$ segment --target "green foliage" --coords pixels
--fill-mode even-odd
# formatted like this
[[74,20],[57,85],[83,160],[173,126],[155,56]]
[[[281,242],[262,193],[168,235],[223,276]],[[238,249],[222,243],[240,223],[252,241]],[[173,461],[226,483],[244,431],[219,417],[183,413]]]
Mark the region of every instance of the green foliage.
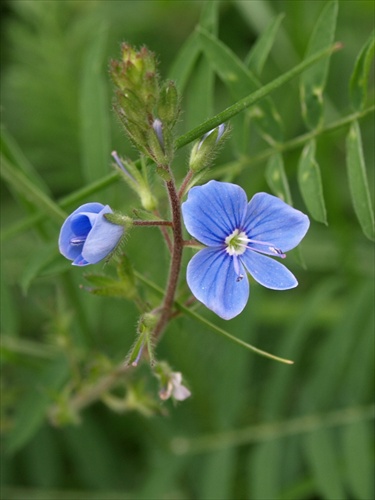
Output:
[[[374,240],[373,188],[374,83],[371,75],[374,47],[373,2],[241,1],[136,2],[48,1],[9,2],[3,21],[1,172],[2,180],[2,273],[1,292],[2,430],[5,444],[1,461],[4,499],[125,499],[129,498],[348,499],[368,500],[374,497],[372,476],[374,457],[372,443],[374,344]],[[120,41],[147,47],[158,55],[160,76],[173,79],[182,97],[174,169],[178,183],[184,178],[192,143],[223,122],[230,122],[231,135],[205,178],[236,181],[249,195],[268,190],[311,216],[311,227],[302,249],[306,270],[297,261],[288,263],[298,277],[299,288],[278,294],[253,284],[249,303],[241,316],[224,323],[202,308],[186,306],[187,288],[182,274],[176,304],[176,313],[160,343],[153,347],[149,332],[164,286],[168,253],[156,228],[133,227],[124,247],[127,256],[117,257],[117,277],[106,263],[85,274],[62,259],[57,250],[58,229],[68,213],[87,201],[100,201],[139,221],[161,222],[160,214],[150,212],[161,191],[158,176],[149,175],[151,165],[137,160],[136,154],[123,135],[111,109],[111,90],[106,65],[117,54]],[[135,362],[144,344],[157,361],[167,358],[171,371],[182,372],[193,397],[177,404],[159,401],[157,383],[146,363],[125,370],[124,359],[130,349]],[[115,148],[131,167],[131,176],[144,186],[144,192],[112,170],[110,152]],[[160,111],[168,116],[167,94],[175,91],[166,85],[161,91]],[[134,343],[139,308],[146,315],[138,325],[138,342]]]

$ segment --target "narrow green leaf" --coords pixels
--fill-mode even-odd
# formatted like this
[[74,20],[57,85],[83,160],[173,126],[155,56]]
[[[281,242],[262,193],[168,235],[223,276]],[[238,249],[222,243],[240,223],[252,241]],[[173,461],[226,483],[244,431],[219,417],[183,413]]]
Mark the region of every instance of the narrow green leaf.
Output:
[[218,18],[220,3],[220,1],[207,1],[203,3],[201,14],[199,21],[199,26],[200,26],[212,34],[216,36],[218,29]]
[[351,126],[346,141],[346,156],[349,184],[354,210],[364,233],[370,240],[375,240],[374,216],[368,183],[362,145],[360,128],[358,122],[354,121]]
[[21,171],[15,167],[1,154],[1,163],[2,167],[1,171],[1,175],[19,194],[42,210],[49,219],[53,217],[56,221],[60,222],[66,218],[65,212],[53,201],[35,184]]
[[[328,73],[330,59],[326,58],[318,63],[308,70],[301,76],[300,87],[302,114],[307,126],[312,129],[316,128],[322,123],[323,117],[323,95]],[[320,50],[331,45],[334,39],[338,9],[338,2],[335,0],[327,3],[324,7],[315,25],[315,27],[310,39],[305,57],[308,57]]]
[[347,498],[345,492],[342,482],[338,464],[338,457],[335,444],[333,441],[332,433],[326,429],[322,429],[311,433],[305,437],[305,447],[306,457],[309,463],[316,482],[317,489],[322,498],[333,499],[342,499]]
[[186,41],[179,51],[177,57],[170,68],[168,75],[169,78],[175,80],[177,86],[180,93],[183,93],[201,51],[200,40],[198,32],[194,31]]
[[109,118],[108,114],[110,107],[108,98],[107,83],[107,79],[103,70],[103,66],[107,33],[106,27],[102,26],[96,33],[89,47],[84,63],[81,82],[80,99],[81,139],[82,165],[85,179],[88,183],[99,179],[107,173],[110,159],[110,141]]
[[283,13],[277,16],[267,27],[262,34],[257,40],[251,49],[247,56],[245,60],[245,64],[251,72],[259,76],[261,74],[262,70],[274,43],[279,27],[283,18],[285,17]]
[[280,153],[275,153],[269,160],[267,164],[265,174],[267,182],[269,186],[273,193],[285,202],[291,205],[293,204],[288,181],[285,172],[283,158]]
[[69,370],[69,366],[66,357],[60,357],[50,361],[44,369],[33,382],[33,386],[21,401],[16,413],[14,426],[9,434],[7,445],[9,452],[14,452],[26,444],[38,430],[42,424],[48,407],[54,394],[61,386],[68,374]]
[[27,263],[21,276],[20,283],[22,292],[26,295],[30,286],[35,279],[42,274],[45,269],[55,261],[61,259],[58,249],[57,241],[55,241],[51,244],[45,245],[37,249],[31,256]]
[[[245,96],[251,91],[255,91],[263,86],[235,54],[223,43],[203,29],[199,29],[201,39],[202,49],[205,53],[208,60],[220,78],[227,87],[235,99],[239,99]],[[259,127],[263,137],[267,141],[272,144],[282,141],[283,137],[282,127],[280,118],[270,98],[266,98],[263,102],[250,110],[250,114],[254,119]]]
[[373,437],[373,429],[366,422],[358,422],[347,426],[342,432],[344,461],[348,485],[351,491],[353,498],[362,499],[367,499],[374,498],[373,473],[373,452],[371,444]]
[[274,441],[263,443],[255,447],[250,454],[250,470],[248,475],[249,481],[249,488],[252,498],[259,500],[268,500],[278,498],[280,490],[282,463],[285,456],[285,441],[281,440],[274,440]]
[[284,73],[272,81],[246,96],[208,120],[181,136],[176,141],[176,148],[178,149],[202,136],[204,134],[245,110],[267,96],[269,94],[309,68],[322,59],[341,49],[341,44],[335,44],[330,47],[316,53],[295,66],[290,70]]
[[207,456],[205,461],[202,465],[202,482],[200,490],[200,498],[206,499],[225,500],[231,497],[231,493],[233,477],[235,473],[236,461],[236,449],[224,449]]
[[375,44],[375,31],[373,31],[361,50],[357,58],[350,82],[350,96],[352,105],[355,110],[360,111],[365,108],[369,75],[374,56]]
[[32,164],[28,160],[15,140],[5,128],[2,124],[1,129],[1,139],[0,137],[1,150],[4,156],[9,160],[11,164],[20,169],[39,189],[48,194],[50,193],[49,188],[43,179]]
[[314,219],[327,225],[327,218],[320,169],[315,157],[315,152],[316,148],[315,139],[313,139],[307,143],[303,149],[298,166],[298,182],[303,199],[309,212]]

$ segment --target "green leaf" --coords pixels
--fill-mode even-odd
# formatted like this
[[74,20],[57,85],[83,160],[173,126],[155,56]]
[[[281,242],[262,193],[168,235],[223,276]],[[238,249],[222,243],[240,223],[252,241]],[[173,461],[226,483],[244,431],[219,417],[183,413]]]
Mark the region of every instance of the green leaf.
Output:
[[364,233],[370,240],[375,240],[374,216],[368,183],[362,145],[360,128],[358,122],[354,121],[351,126],[346,141],[346,156],[349,184],[354,210]]
[[1,139],[0,137],[1,150],[4,155],[10,162],[13,166],[20,169],[39,189],[48,194],[50,193],[50,189],[34,167],[25,156],[23,152],[14,139],[2,124],[1,129]]
[[220,1],[207,1],[203,3],[201,14],[199,21],[199,26],[216,36],[218,29],[218,18],[220,3]]
[[347,426],[342,433],[344,461],[347,481],[353,497],[359,499],[369,499],[374,497],[373,478],[373,452],[371,444],[373,436],[373,431],[367,422],[358,422]]
[[269,186],[273,193],[285,202],[291,205],[293,204],[288,181],[285,172],[283,158],[280,153],[275,153],[269,160],[267,164],[265,174],[267,182]]
[[[236,55],[224,44],[203,29],[199,29],[201,39],[202,49],[205,53],[208,60],[222,81],[228,88],[235,99],[239,99],[245,96],[251,91],[259,89],[262,85],[253,75]],[[283,135],[280,117],[276,111],[270,98],[266,98],[262,103],[255,106],[250,110],[250,114],[255,120],[261,131],[263,138],[272,144],[283,140]]]
[[[323,94],[327,78],[330,59],[326,58],[315,65],[308,70],[301,76],[300,87],[302,114],[305,122],[308,127],[312,129],[319,127],[323,119]],[[317,21],[309,42],[305,57],[308,57],[320,50],[331,45],[334,39],[338,9],[338,2],[335,0],[327,3],[323,9]]]
[[88,183],[99,179],[107,173],[110,160],[110,145],[109,112],[110,106],[108,98],[107,81],[103,68],[107,35],[107,28],[103,25],[98,30],[93,38],[86,55],[84,63],[81,81],[80,96],[81,144],[82,158],[82,165],[85,179]]
[[272,92],[303,72],[322,59],[327,57],[341,48],[341,45],[337,44],[318,52],[303,61],[264,86],[240,99],[234,104],[228,107],[216,115],[178,138],[175,145],[177,149],[181,148],[185,145],[199,138],[206,133],[252,106]]
[[54,242],[39,248],[34,252],[29,260],[26,265],[20,281],[21,288],[24,294],[26,295],[30,286],[35,279],[42,274],[44,270],[57,260],[63,260],[62,256],[58,252],[57,242],[58,241]]
[[355,110],[360,111],[364,109],[366,104],[367,90],[369,75],[374,56],[375,44],[375,31],[373,31],[361,50],[357,58],[350,82],[350,96],[352,105]]
[[303,199],[309,212],[314,219],[327,225],[327,218],[320,169],[315,157],[315,152],[316,148],[315,139],[313,139],[306,144],[302,151],[298,166],[298,182]]
[[66,379],[69,372],[69,366],[66,357],[56,358],[48,363],[32,384],[24,398],[20,402],[16,415],[14,426],[9,434],[7,445],[8,445],[8,451],[12,453],[19,449],[27,443],[42,425],[47,409],[51,402],[54,393],[59,390],[61,386]]
[[276,439],[270,442],[262,443],[254,448],[250,456],[250,472],[248,475],[251,498],[259,500],[268,500],[277,498],[280,491],[281,473],[282,460],[285,455],[285,440]]
[[2,155],[1,156],[1,163],[2,167],[1,171],[1,175],[18,193],[43,211],[49,220],[52,216],[56,221],[60,222],[66,218],[66,214],[57,204],[20,170],[19,170]]
[[261,74],[262,70],[274,43],[276,35],[282,20],[284,17],[283,13],[277,16],[267,27],[262,34],[257,40],[251,49],[247,56],[245,60],[245,64],[251,72],[259,76]]
[[338,457],[335,444],[333,440],[333,435],[327,428],[309,433],[305,438],[305,447],[306,457],[309,463],[315,478],[317,489],[322,498],[333,499],[342,499],[347,498],[342,482],[337,459]]
[[180,93],[183,93],[201,51],[200,40],[198,32],[194,31],[186,41],[180,50],[169,71],[168,76],[171,79],[175,80],[177,86]]

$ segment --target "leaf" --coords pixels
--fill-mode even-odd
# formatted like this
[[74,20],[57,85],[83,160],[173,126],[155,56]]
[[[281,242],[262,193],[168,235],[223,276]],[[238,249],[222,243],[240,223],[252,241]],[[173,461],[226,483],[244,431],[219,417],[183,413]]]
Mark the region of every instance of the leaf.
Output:
[[[301,76],[300,87],[302,114],[306,125],[311,129],[315,129],[322,123],[323,117],[323,94],[327,78],[330,59],[326,58],[315,65],[308,70]],[[314,30],[311,36],[305,56],[305,58],[328,46],[332,45],[334,39],[338,9],[338,2],[335,0],[327,3],[323,9],[315,25]]]
[[354,121],[351,126],[346,141],[346,157],[349,185],[354,210],[364,233],[370,240],[375,240],[374,215],[369,189],[363,152],[362,145],[360,128],[358,122]]
[[20,170],[19,170],[2,155],[1,156],[1,166],[2,164],[1,174],[4,179],[22,196],[27,200],[31,202],[45,213],[48,219],[53,217],[56,221],[60,222],[66,218],[66,213],[45,193]]
[[362,499],[369,499],[374,497],[373,476],[373,452],[371,444],[373,437],[373,429],[365,422],[359,422],[346,426],[342,432],[342,438],[345,473],[348,485],[351,491],[353,498]]
[[[259,89],[262,85],[252,74],[235,54],[224,44],[204,30],[199,28],[201,40],[202,49],[205,53],[208,60],[222,81],[228,88],[235,99],[239,99],[244,97],[250,92]],[[250,114],[254,118],[260,129],[263,138],[272,144],[283,140],[283,135],[280,117],[276,111],[270,98],[265,98],[262,103],[255,106],[250,110]]]
[[69,366],[66,357],[59,357],[49,362],[33,382],[27,393],[20,403],[17,409],[14,425],[8,436],[8,451],[12,453],[24,446],[28,442],[41,426],[45,417],[46,410],[51,402],[52,396],[61,386],[66,379],[69,372]]
[[105,53],[105,48],[107,36],[107,29],[103,24],[96,33],[89,46],[84,62],[81,80],[80,98],[81,141],[82,163],[83,172],[86,182],[92,182],[98,180],[108,172],[108,167],[110,159],[110,141],[109,118],[108,114],[110,106],[108,100],[106,80],[103,73],[103,61]]
[[285,440],[276,439],[270,442],[263,443],[255,447],[250,456],[250,473],[248,474],[251,497],[258,500],[267,500],[277,498],[280,491],[281,473],[281,466],[283,458],[285,455]]
[[18,168],[40,189],[45,193],[50,194],[49,188],[35,168],[25,156],[15,140],[5,128],[4,126],[1,126],[1,136],[0,140],[1,146],[1,151],[14,167]]
[[26,295],[32,282],[50,265],[56,261],[62,259],[61,255],[58,253],[57,242],[58,241],[51,243],[37,249],[32,255],[24,269],[24,271],[21,277],[20,282],[22,292]]
[[169,71],[168,76],[171,79],[175,80],[177,86],[180,93],[183,93],[201,51],[200,41],[198,32],[194,31],[186,41],[180,50]]
[[267,182],[273,193],[285,202],[291,205],[293,204],[288,181],[285,172],[283,158],[280,153],[275,153],[269,160],[267,164],[265,174]]
[[183,135],[177,138],[175,145],[177,150],[193,141],[199,138],[206,133],[252,106],[267,96],[273,91],[280,87],[315,64],[322,59],[327,57],[341,48],[341,45],[337,44],[318,52],[295,66],[290,70],[282,74],[272,81],[266,84],[244,97],[206,121]]
[[350,95],[352,107],[359,112],[365,108],[369,75],[374,56],[375,44],[375,32],[373,31],[361,50],[356,60],[355,65],[350,82]]
[[261,73],[268,56],[274,43],[277,32],[282,21],[284,17],[283,13],[277,16],[267,27],[262,34],[257,40],[246,57],[245,64],[253,73],[259,76]]
[[338,462],[337,463],[338,456],[336,450],[336,445],[333,440],[333,433],[326,429],[321,429],[307,435],[304,439],[306,457],[309,463],[315,478],[317,489],[322,498],[331,499],[342,499],[347,498],[345,492],[342,482]]
[[212,34],[216,36],[218,29],[218,16],[219,12],[220,2],[212,2],[208,1],[203,3],[202,9],[199,21],[199,26],[200,26]]
[[316,144],[314,139],[306,144],[302,151],[298,166],[298,182],[301,193],[306,206],[309,212],[314,219],[327,225],[327,218],[320,169],[315,157]]

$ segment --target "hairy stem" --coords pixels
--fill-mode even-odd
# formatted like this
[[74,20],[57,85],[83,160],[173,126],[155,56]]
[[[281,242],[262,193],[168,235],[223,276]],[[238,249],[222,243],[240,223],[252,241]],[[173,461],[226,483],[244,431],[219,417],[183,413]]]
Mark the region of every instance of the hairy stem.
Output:
[[183,242],[181,216],[180,202],[177,190],[173,179],[166,182],[172,216],[173,230],[173,239],[172,254],[167,287],[161,308],[160,318],[154,330],[153,335],[154,339],[158,339],[163,332],[171,316],[181,265],[183,246],[184,246]]

